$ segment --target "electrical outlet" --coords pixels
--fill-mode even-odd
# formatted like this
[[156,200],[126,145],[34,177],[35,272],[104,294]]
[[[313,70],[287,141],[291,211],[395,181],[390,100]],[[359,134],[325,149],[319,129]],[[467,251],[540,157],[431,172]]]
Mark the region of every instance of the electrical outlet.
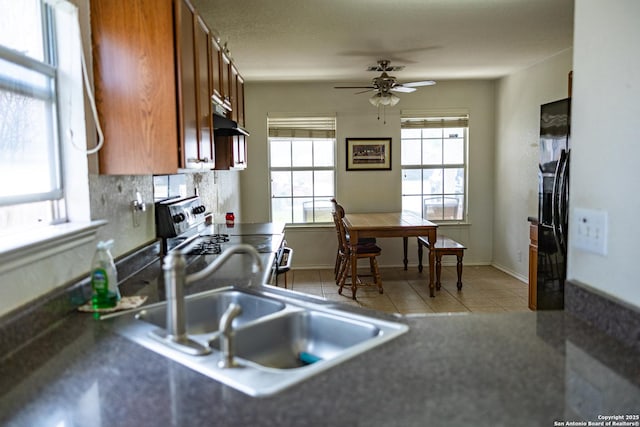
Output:
[[601,255],[607,255],[607,212],[597,210],[581,208],[575,208],[574,211],[572,227],[572,246],[577,249]]

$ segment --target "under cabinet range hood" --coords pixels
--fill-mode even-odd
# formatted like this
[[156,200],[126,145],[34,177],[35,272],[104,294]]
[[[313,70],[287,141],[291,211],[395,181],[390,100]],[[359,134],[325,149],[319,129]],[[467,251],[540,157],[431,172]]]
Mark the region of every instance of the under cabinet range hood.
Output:
[[232,136],[239,135],[250,136],[249,132],[240,126],[234,121],[221,115],[214,113],[213,115],[213,119],[214,135],[219,136]]

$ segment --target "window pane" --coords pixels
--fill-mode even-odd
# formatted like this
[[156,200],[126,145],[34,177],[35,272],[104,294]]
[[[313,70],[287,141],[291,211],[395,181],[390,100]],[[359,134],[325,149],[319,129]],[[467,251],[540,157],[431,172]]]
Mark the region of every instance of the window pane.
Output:
[[317,197],[326,197],[330,198],[334,196],[334,171],[314,171],[314,195]]
[[294,171],[292,174],[292,179],[293,191],[292,193],[294,197],[306,196],[313,197],[313,175],[312,171]]
[[457,138],[455,139],[445,139],[444,145],[443,160],[444,164],[464,164],[464,144],[462,138]]
[[464,196],[460,195],[461,196],[448,196],[445,200],[444,220],[463,220],[463,211]]
[[333,222],[332,212],[333,206],[329,199],[315,199],[315,209],[314,213],[316,218],[314,218],[315,222]]
[[444,193],[453,194],[460,194],[464,193],[464,168],[454,168],[452,169],[444,169]]
[[408,211],[418,216],[422,216],[422,196],[402,196],[402,203],[403,211]]
[[57,153],[54,149],[53,114],[51,110],[51,103],[5,90],[0,90],[0,110],[3,114],[0,118],[0,182],[20,182],[20,186],[10,185],[3,185],[0,191],[0,198],[10,196],[49,193],[59,188],[57,170],[58,166]]
[[425,169],[423,173],[423,194],[443,194],[442,175],[442,169]]
[[444,130],[444,132],[445,136],[449,138],[462,138],[464,135],[464,128],[448,128]]
[[423,164],[428,165],[438,165],[442,164],[442,142],[441,138],[436,140],[423,140]]
[[424,199],[424,204],[423,208],[424,210],[423,215],[425,219],[432,220],[443,220],[443,197],[431,197]]
[[418,195],[422,194],[422,170],[418,169],[402,169],[402,195]]
[[29,56],[40,61],[44,61],[44,48],[42,30],[42,24],[40,2],[39,0],[0,0],[0,40],[0,44]]
[[310,198],[303,198],[299,199],[293,199],[293,221],[297,223],[304,223],[313,222],[313,200]]
[[401,165],[421,165],[421,140],[411,139],[403,139],[401,143],[402,144],[401,157]]
[[421,129],[401,129],[401,138],[404,139],[410,139],[421,138]]
[[292,192],[291,176],[290,172],[271,171],[271,186],[272,196],[274,197],[291,196]]
[[272,167],[291,167],[291,141],[285,140],[272,139],[270,145],[270,161]]
[[280,198],[272,198],[272,220],[275,222],[279,222],[292,223],[292,199],[288,198],[278,199]]
[[423,138],[442,138],[443,134],[443,130],[440,128],[424,128],[426,129],[422,129],[422,134]]
[[335,157],[334,152],[334,147],[335,145],[333,140],[328,139],[324,140],[315,140],[313,144],[314,166],[318,167],[322,167],[333,166]]
[[313,165],[312,156],[312,141],[308,140],[295,140],[292,145],[292,166],[297,167],[308,167]]

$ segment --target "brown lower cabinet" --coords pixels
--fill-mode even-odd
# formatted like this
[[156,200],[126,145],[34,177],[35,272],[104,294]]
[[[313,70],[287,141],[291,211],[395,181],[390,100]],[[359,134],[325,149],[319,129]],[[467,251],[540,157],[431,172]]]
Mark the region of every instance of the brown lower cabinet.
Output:
[[529,274],[528,281],[529,279],[528,305],[531,310],[537,310],[537,276],[538,254],[538,224],[532,222],[530,225],[530,234],[529,257]]

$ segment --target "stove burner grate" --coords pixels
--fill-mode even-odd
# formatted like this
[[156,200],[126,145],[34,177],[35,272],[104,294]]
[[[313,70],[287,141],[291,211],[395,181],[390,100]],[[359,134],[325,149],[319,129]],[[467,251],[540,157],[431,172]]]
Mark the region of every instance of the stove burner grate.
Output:
[[194,245],[188,253],[188,254],[193,255],[212,255],[221,253],[221,247],[219,243],[208,241],[201,241]]
[[199,237],[196,243],[189,252],[190,255],[212,255],[219,254],[222,252],[220,243],[224,243],[229,241],[229,234],[214,234],[212,235],[204,235]]
[[229,241],[229,235],[227,234],[212,234],[210,235],[202,235],[201,238],[203,241],[213,243],[225,243]]

